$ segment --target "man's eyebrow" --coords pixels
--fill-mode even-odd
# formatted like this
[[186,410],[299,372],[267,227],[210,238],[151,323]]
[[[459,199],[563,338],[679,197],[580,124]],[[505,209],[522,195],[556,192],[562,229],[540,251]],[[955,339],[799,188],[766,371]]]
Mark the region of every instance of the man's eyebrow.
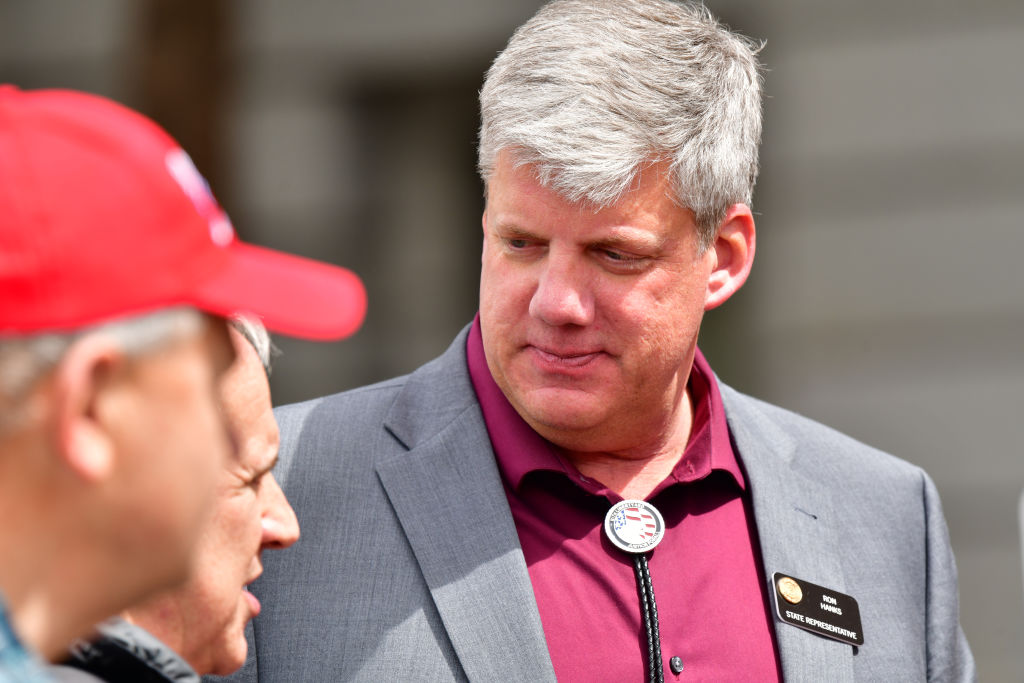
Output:
[[[589,242],[590,247],[605,248],[618,248],[628,251],[634,249],[641,249],[647,251],[661,251],[670,239],[668,235],[657,235],[644,231],[632,230],[627,227],[617,229],[613,229],[608,233]],[[533,232],[515,223],[498,222],[495,229],[498,234],[505,239],[515,239],[519,238],[535,240],[543,239]]]
[[591,246],[600,247],[606,247],[621,248],[625,250],[638,249],[659,251],[663,249],[668,240],[667,236],[641,232],[614,232],[593,241]]
[[279,455],[275,454],[272,460],[265,466],[253,472],[251,479],[255,481],[259,479],[272,471],[279,461]]
[[535,234],[517,224],[513,223],[498,222],[495,229],[499,233],[506,237],[519,238],[536,238]]

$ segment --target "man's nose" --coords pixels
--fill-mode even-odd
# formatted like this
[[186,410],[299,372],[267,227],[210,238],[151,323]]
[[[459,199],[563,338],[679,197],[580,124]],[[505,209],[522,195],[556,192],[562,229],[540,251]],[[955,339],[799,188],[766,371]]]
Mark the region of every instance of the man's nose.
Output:
[[543,264],[529,308],[530,315],[552,326],[576,325],[584,326],[594,322],[594,303],[585,265],[578,262],[577,257],[570,254],[550,254]]
[[289,547],[297,541],[300,535],[300,531],[296,515],[272,474],[268,474],[267,479],[261,487],[261,493],[264,498],[262,518],[262,539],[261,548],[266,549],[283,549]]

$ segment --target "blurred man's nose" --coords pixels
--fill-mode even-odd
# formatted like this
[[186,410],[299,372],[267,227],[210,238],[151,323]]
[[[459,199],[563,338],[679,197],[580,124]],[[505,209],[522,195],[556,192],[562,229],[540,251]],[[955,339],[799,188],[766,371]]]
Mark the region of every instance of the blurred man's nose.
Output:
[[297,541],[300,535],[300,531],[297,518],[280,487],[272,475],[268,474],[268,479],[261,488],[261,493],[264,497],[262,519],[262,539],[261,548],[266,549],[283,549],[289,547]]

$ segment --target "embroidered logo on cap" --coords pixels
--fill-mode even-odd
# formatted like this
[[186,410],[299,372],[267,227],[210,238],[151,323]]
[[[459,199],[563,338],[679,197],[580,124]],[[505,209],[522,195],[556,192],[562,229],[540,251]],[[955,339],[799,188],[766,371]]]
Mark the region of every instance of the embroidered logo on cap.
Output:
[[200,216],[207,221],[211,239],[217,246],[226,247],[235,239],[235,232],[229,219],[212,194],[208,184],[196,168],[188,154],[181,147],[168,152],[165,158],[165,164],[169,172],[192,202]]

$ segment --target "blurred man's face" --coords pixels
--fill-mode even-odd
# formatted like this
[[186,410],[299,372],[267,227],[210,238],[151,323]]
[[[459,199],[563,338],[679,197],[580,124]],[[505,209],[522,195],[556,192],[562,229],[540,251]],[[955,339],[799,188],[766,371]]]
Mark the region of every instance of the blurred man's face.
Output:
[[257,599],[245,588],[263,572],[259,554],[265,548],[287,548],[300,536],[296,517],[270,471],[277,460],[279,433],[272,411],[269,387],[262,365],[250,344],[231,330],[238,359],[224,380],[224,405],[239,443],[240,457],[221,472],[218,496],[214,511],[199,544],[193,578],[183,588],[166,595],[141,608],[129,611],[129,617],[177,651],[201,674],[228,674],[243,665],[246,656],[245,623],[261,610]]
[[675,204],[664,167],[648,167],[634,188],[615,205],[596,211],[585,205],[570,203],[538,183],[530,166],[514,168],[506,152],[501,154],[488,184],[488,199],[484,217],[480,318],[486,359],[494,379],[520,415],[541,435],[556,444],[572,450],[615,452],[642,448],[666,433],[685,399],[685,388],[706,300],[708,281],[717,260],[714,248],[701,252],[692,213]]
[[124,362],[108,380],[113,388],[103,393],[95,408],[110,428],[109,438],[117,455],[116,475],[104,484],[111,507],[104,511],[105,519],[115,520],[109,533],[114,557],[119,557],[126,578],[116,582],[120,590],[143,594],[181,584],[191,572],[194,547],[208,520],[217,483],[226,464],[235,460],[235,448],[221,404],[221,381],[234,356],[224,320],[204,316],[202,332]]

